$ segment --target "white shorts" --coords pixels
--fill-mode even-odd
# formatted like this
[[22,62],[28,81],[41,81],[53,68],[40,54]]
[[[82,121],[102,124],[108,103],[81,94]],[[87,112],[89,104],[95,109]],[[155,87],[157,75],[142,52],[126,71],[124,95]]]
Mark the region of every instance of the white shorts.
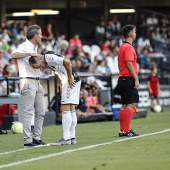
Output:
[[62,104],[73,104],[78,105],[79,103],[79,99],[80,91],[81,81],[77,81],[79,82],[76,82],[74,87],[73,88],[69,88],[71,87],[67,84],[65,84],[62,88],[61,103]]

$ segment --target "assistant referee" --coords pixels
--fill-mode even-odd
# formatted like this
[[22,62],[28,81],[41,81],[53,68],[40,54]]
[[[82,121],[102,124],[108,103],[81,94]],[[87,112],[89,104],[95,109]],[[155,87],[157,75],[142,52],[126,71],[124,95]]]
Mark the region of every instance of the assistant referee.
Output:
[[139,101],[139,97],[138,92],[139,86],[140,86],[138,78],[137,61],[137,56],[132,44],[136,37],[136,27],[133,25],[125,25],[122,30],[122,33],[125,40],[121,46],[120,47],[118,53],[118,58],[119,74],[118,85],[120,89],[121,99],[122,105],[119,114],[120,128],[119,137],[123,137],[126,136],[128,137],[139,136],[139,134],[137,134],[133,131],[132,131],[130,127],[133,113],[134,108],[135,110],[136,105]]

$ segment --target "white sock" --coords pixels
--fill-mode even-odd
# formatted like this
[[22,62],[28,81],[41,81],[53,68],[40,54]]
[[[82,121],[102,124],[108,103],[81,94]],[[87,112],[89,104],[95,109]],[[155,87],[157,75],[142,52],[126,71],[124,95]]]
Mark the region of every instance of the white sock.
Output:
[[70,139],[70,128],[72,123],[72,119],[71,112],[69,111],[66,111],[62,112],[62,121],[63,135],[63,139],[66,140]]
[[75,136],[76,131],[77,119],[76,113],[75,110],[73,111],[71,111],[72,122],[70,130],[70,138],[76,138],[76,134]]

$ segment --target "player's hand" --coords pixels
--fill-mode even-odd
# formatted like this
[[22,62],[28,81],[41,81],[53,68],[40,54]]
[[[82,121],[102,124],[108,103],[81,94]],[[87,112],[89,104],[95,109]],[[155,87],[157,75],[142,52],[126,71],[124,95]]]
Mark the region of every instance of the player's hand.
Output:
[[140,87],[139,81],[137,80],[135,80],[135,87],[133,88],[139,89]]
[[75,82],[73,78],[69,78],[71,79],[68,79],[68,83],[71,88],[73,88],[75,86]]

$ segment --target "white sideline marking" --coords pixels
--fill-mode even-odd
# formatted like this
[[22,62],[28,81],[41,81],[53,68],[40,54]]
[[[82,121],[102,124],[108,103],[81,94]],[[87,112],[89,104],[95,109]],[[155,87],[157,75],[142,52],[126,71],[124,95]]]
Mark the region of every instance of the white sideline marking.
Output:
[[6,152],[0,153],[0,157],[2,155],[13,153],[22,151],[30,149],[40,148],[41,147],[50,146],[50,144],[46,144],[48,145],[42,145],[34,147],[26,148],[21,149],[17,150],[10,151]]
[[[0,169],[13,166],[20,165],[25,163],[32,162],[34,161],[48,158],[61,155],[74,152],[78,151],[83,150],[94,148],[99,146],[108,145],[119,142],[121,142],[134,139],[143,137],[150,136],[163,133],[168,132],[170,131],[170,129],[167,129],[160,131],[147,134],[140,135],[140,136],[125,138],[123,138],[119,140],[117,140],[110,142],[98,144],[88,146],[79,148],[78,149],[74,149],[68,150],[61,152],[47,155],[38,157],[37,158],[33,158],[25,160],[12,163],[6,164],[0,166]],[[26,150],[28,149],[19,149],[21,150],[12,151],[1,153],[0,152],[1,156],[3,154],[7,154],[16,152]]]

